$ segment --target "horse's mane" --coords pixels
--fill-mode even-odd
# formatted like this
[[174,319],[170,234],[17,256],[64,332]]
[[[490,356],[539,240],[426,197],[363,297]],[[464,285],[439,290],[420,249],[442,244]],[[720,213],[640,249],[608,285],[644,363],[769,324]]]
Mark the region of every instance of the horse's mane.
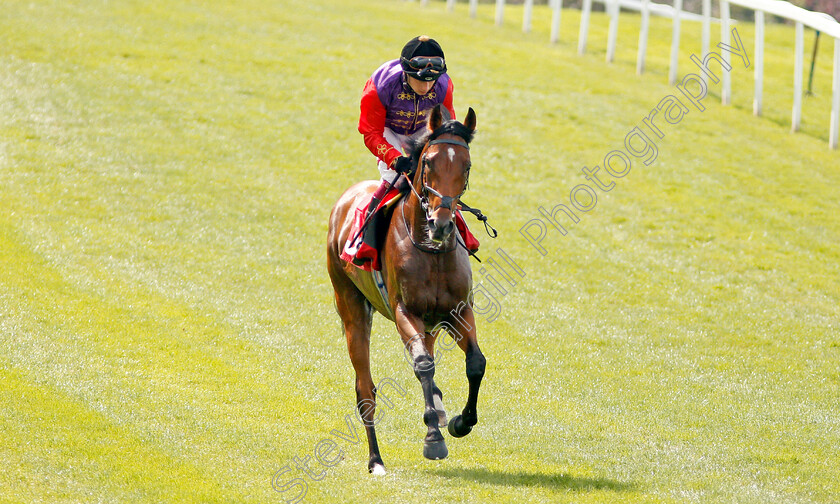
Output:
[[468,144],[472,141],[474,132],[461,123],[454,120],[448,120],[432,132],[428,132],[420,137],[409,142],[407,149],[413,167],[417,166],[420,160],[420,156],[427,143],[444,134],[451,134],[462,138]]

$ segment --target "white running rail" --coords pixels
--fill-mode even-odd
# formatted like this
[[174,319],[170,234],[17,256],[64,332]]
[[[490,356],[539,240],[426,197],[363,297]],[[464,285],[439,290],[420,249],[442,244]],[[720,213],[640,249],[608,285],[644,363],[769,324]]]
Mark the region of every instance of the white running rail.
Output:
[[[755,85],[753,105],[754,114],[760,116],[762,112],[764,52],[764,28],[765,14],[774,15],[795,22],[794,65],[794,99],[791,130],[795,132],[800,129],[803,88],[802,84],[804,52],[803,31],[806,26],[834,39],[833,80],[829,130],[829,147],[836,150],[840,143],[840,23],[830,16],[800,8],[784,0],[719,0],[720,15],[721,35],[721,43],[729,45],[731,25],[730,4],[741,6],[755,11],[755,38],[754,73]],[[711,0],[703,0],[701,15],[685,12],[682,8],[683,0],[672,0],[673,5],[665,5],[646,0],[583,0],[578,40],[578,53],[583,54],[586,48],[590,17],[593,2],[604,4],[610,19],[606,57],[609,62],[614,60],[620,9],[640,11],[642,17],[637,58],[637,71],[640,75],[644,71],[648,32],[648,19],[651,14],[673,18],[669,81],[672,85],[677,81],[681,20],[701,21],[702,25],[702,54],[709,54],[711,22]],[[563,0],[549,0],[549,6],[552,12],[551,42],[558,41]],[[530,32],[534,4],[533,0],[524,0],[523,31]],[[731,102],[731,80],[728,72],[723,72],[721,95],[723,105]],[[505,0],[496,0],[495,21],[497,25],[503,25]],[[469,0],[470,16],[476,17],[478,0]],[[447,5],[451,11],[454,1],[447,0]],[[723,56],[728,64],[729,53],[724,51]]]

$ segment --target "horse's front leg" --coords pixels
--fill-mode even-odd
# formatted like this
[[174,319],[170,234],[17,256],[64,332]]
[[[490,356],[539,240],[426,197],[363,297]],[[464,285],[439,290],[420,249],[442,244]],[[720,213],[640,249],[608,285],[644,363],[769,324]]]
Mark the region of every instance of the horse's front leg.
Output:
[[[447,415],[443,403],[443,393],[433,380],[433,400],[434,406],[438,415],[438,424],[441,429],[448,425]],[[432,358],[436,360],[435,351],[435,344],[438,337],[440,336],[441,330],[438,330],[433,333],[426,333],[425,344],[427,350]]]
[[395,311],[397,328],[412,360],[415,375],[420,382],[424,397],[425,407],[423,418],[428,430],[424,442],[423,454],[426,458],[434,460],[446,458],[449,453],[439,427],[439,416],[435,406],[435,386],[433,378],[435,371],[434,357],[427,348],[425,342],[426,337],[425,326],[421,318],[408,312],[401,304]]
[[477,343],[477,336],[473,311],[469,308],[464,310],[460,314],[461,320],[455,328],[458,333],[455,337],[460,348],[464,351],[466,358],[466,371],[469,387],[467,403],[461,413],[450,420],[447,431],[454,437],[462,437],[470,433],[472,427],[478,423],[477,410],[478,391],[485,372],[486,361]]

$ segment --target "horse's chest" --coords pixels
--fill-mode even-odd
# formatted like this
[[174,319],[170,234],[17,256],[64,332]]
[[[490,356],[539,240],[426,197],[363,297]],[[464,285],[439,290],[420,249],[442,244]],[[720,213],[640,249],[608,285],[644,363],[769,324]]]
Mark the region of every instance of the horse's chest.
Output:
[[459,310],[463,308],[463,304],[468,303],[471,280],[468,274],[455,271],[442,274],[429,273],[426,281],[415,284],[414,288],[403,289],[403,303],[409,311],[421,317],[427,325],[433,326],[442,320],[450,318],[453,311],[457,314]]

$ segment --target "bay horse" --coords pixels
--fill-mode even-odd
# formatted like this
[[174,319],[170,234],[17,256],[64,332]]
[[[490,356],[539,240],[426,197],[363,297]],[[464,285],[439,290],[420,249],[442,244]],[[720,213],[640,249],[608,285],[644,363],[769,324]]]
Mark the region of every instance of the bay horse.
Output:
[[[335,293],[336,308],[342,321],[350,357],[356,375],[355,386],[358,413],[365,426],[369,451],[368,471],[374,474],[386,474],[376,437],[375,422],[376,389],[370,373],[369,345],[373,311],[377,311],[394,323],[422,388],[425,405],[423,420],[428,429],[424,441],[423,456],[432,460],[445,458],[449,453],[439,427],[448,426],[441,393],[434,381],[435,366],[434,349],[436,339],[444,327],[465,354],[468,397],[464,409],[448,423],[449,433],[456,438],[466,436],[477,422],[477,401],[486,361],[478,345],[471,293],[472,277],[468,253],[460,243],[454,220],[459,198],[466,190],[471,166],[469,147],[476,125],[475,113],[470,107],[464,123],[451,120],[445,108],[437,106],[429,114],[426,133],[409,148],[414,172],[409,193],[396,203],[381,254],[381,276],[376,280],[373,275],[341,259],[340,254],[350,233],[355,209],[366,194],[374,192],[378,184],[374,181],[360,182],[347,189],[337,201],[330,214],[327,249],[328,270]],[[377,280],[385,285],[387,296],[377,288]]]

